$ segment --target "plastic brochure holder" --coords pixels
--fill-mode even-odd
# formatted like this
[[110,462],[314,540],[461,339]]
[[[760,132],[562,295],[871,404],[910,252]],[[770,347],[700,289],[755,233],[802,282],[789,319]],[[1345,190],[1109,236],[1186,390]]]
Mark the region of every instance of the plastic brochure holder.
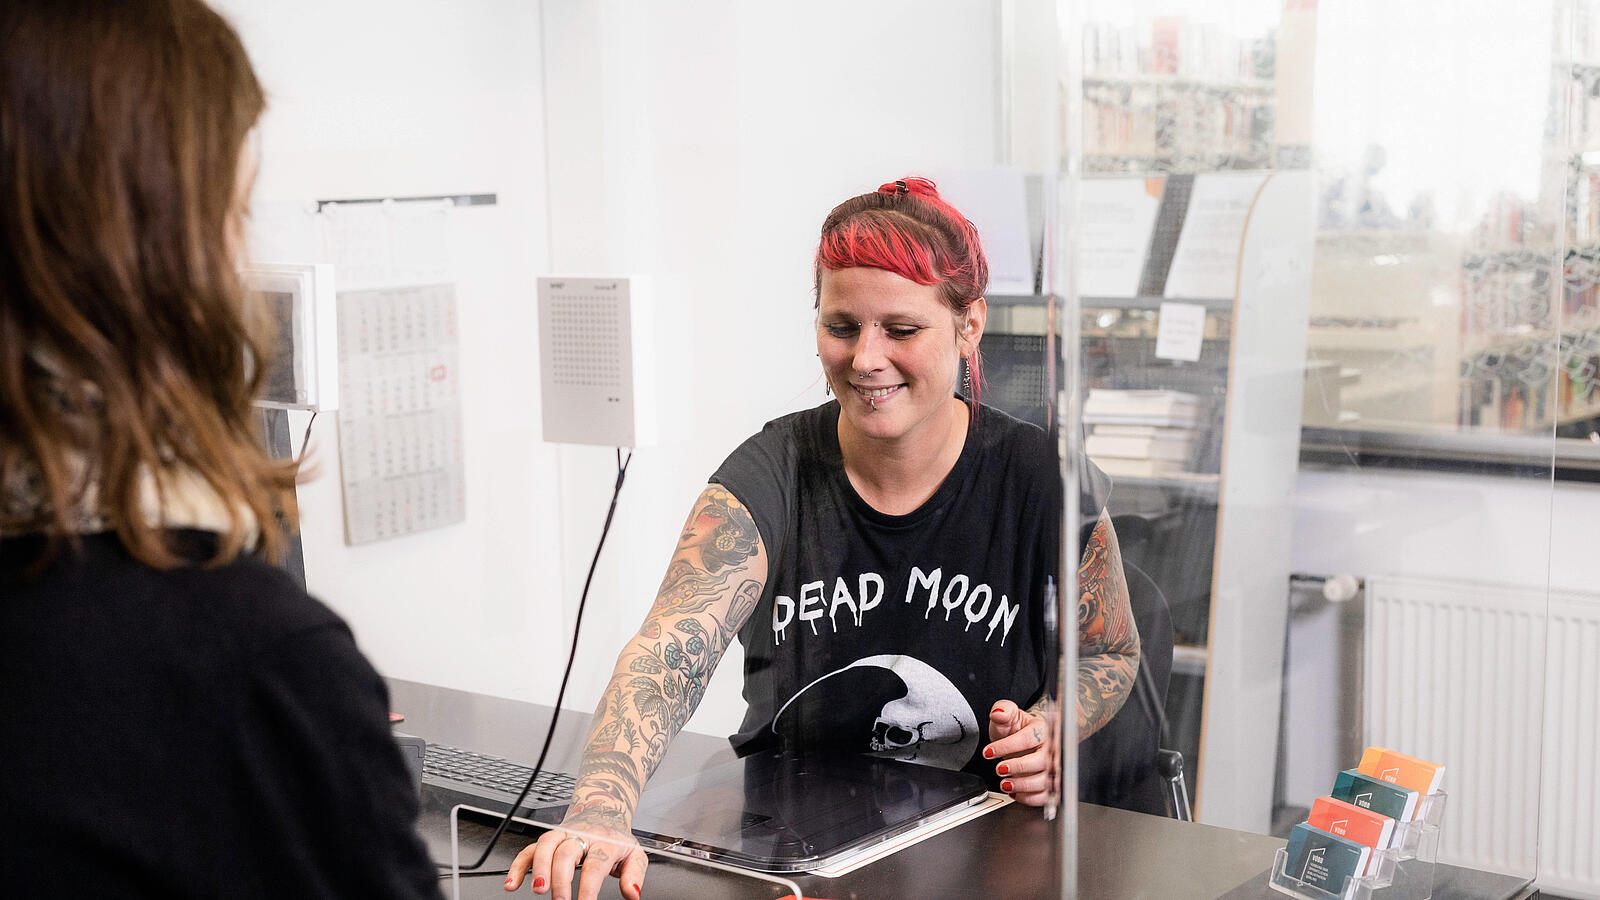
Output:
[[1431,900],[1439,840],[1447,794],[1441,791],[1424,796],[1420,801],[1421,806],[1412,822],[1396,825],[1397,830],[1388,848],[1375,851],[1377,863],[1372,872],[1362,877],[1346,879],[1343,889],[1336,893],[1305,882],[1287,873],[1287,849],[1278,849],[1269,876],[1269,886],[1275,891],[1305,900]]

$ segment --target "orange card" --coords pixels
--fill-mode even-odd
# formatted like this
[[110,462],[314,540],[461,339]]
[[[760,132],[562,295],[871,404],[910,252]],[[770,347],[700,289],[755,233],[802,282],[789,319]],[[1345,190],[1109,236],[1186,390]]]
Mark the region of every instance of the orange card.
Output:
[[1376,812],[1332,797],[1322,797],[1313,802],[1307,824],[1327,832],[1348,838],[1377,849],[1388,847],[1394,828],[1394,819]]
[[1436,792],[1442,781],[1444,766],[1381,747],[1367,747],[1357,771],[1363,774],[1414,790],[1423,795]]

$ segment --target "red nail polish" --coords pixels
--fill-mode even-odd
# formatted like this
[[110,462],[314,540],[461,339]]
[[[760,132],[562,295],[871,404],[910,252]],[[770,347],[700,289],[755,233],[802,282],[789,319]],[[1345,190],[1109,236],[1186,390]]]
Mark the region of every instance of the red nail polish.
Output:
[[1004,776],[1009,774],[1009,767],[1007,763],[1002,763],[997,766],[997,774]]
[[533,883],[533,887],[535,890],[543,888],[545,885],[545,880],[541,877],[537,877]]
[[987,759],[991,759],[995,756],[992,747],[986,747],[983,752],[983,757]]
[[1013,788],[1012,782],[1009,780],[1002,781],[1000,786],[1002,791],[1008,794],[1012,792]]
[[640,900],[642,897],[642,891],[639,884],[633,884],[632,886],[636,900]]

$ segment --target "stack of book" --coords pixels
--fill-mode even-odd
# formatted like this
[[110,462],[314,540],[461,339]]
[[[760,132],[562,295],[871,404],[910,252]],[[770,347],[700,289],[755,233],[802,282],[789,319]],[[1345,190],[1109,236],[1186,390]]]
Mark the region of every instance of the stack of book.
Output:
[[1369,747],[1364,753],[1359,767],[1338,773],[1331,795],[1315,800],[1307,822],[1295,826],[1289,838],[1283,873],[1298,881],[1335,894],[1342,894],[1347,879],[1377,875],[1382,851],[1402,845],[1405,826],[1420,817],[1422,799],[1439,790],[1445,767],[1380,747]]
[[1084,407],[1083,422],[1093,427],[1085,442],[1085,451],[1102,470],[1113,476],[1153,476],[1186,471],[1194,451],[1196,430],[1200,417],[1200,400],[1196,395],[1170,390],[1130,390],[1096,389],[1090,391]]

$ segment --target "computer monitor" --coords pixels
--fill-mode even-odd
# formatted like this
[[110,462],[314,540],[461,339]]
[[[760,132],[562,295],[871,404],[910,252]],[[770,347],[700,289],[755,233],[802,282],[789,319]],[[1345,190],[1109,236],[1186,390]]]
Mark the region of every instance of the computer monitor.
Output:
[[326,264],[252,264],[242,272],[246,292],[266,303],[276,327],[276,357],[265,377],[261,396],[256,405],[270,409],[291,409],[318,412],[335,410],[338,406],[338,327],[332,265]]

